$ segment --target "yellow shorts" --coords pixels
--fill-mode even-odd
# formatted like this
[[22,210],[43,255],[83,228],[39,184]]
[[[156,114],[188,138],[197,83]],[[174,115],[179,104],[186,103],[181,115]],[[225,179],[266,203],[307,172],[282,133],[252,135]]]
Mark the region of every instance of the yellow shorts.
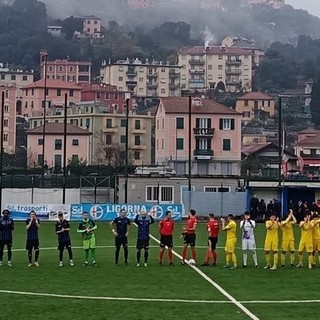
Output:
[[232,239],[230,239],[226,241],[225,250],[228,253],[234,253],[235,251],[236,242],[236,238]]
[[316,251],[320,252],[320,239],[317,239],[313,240],[313,250]]
[[282,241],[282,251],[286,251],[284,252],[291,251],[295,251],[294,240],[289,240],[285,241]]
[[271,240],[271,241],[269,240],[267,241],[265,241],[264,250],[267,251],[278,251],[278,241]]
[[298,251],[301,252],[303,252],[305,250],[306,252],[311,253],[313,252],[313,243],[311,242],[300,242],[299,245]]

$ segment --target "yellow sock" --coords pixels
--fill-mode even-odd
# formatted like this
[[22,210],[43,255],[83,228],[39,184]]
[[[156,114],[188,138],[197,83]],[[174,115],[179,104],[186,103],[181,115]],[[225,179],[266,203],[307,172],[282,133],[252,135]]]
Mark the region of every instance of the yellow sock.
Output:
[[301,253],[299,256],[299,264],[303,264],[303,256]]
[[278,262],[278,253],[274,253],[274,258],[273,256],[274,260],[274,265],[277,266]]
[[270,253],[265,253],[265,258],[267,265],[270,265]]
[[296,254],[292,253],[290,255],[290,263],[293,264],[295,263],[295,255]]
[[308,256],[308,261],[309,265],[312,265],[313,261],[313,256],[311,255]]
[[235,267],[237,266],[237,258],[235,254],[235,253],[230,254],[232,255],[232,260]]
[[281,265],[285,265],[285,254],[282,253],[281,256]]

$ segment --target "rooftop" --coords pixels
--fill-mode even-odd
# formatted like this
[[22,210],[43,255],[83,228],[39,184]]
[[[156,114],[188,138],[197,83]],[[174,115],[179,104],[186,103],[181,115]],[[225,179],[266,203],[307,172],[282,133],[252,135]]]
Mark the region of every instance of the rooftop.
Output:
[[202,55],[206,54],[219,55],[250,55],[252,54],[251,50],[241,48],[232,46],[231,47],[219,46],[196,46],[192,47],[185,47],[180,49],[178,53],[178,54],[189,55]]
[[238,97],[237,101],[238,100],[274,100],[274,98],[273,97],[260,92],[250,92]]
[[23,87],[22,89],[40,88],[57,89],[79,90],[81,90],[81,86],[73,83],[63,81],[59,79],[47,79],[45,85],[45,79],[42,79],[37,81]]
[[[64,123],[46,123],[45,129],[45,133],[48,135],[55,135],[64,134]],[[67,134],[70,135],[90,135],[91,133],[87,130],[81,128],[68,123],[67,126]],[[27,131],[27,134],[31,134],[36,135],[43,134],[43,125],[42,125]]]

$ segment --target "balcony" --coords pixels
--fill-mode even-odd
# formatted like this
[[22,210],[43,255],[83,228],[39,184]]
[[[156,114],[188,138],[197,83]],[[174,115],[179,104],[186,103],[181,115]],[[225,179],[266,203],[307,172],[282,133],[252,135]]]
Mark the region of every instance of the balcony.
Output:
[[147,130],[146,132],[146,127],[143,127],[139,128],[133,128],[132,130],[132,134],[146,134]]
[[205,72],[205,70],[203,69],[189,69],[189,73],[192,74],[204,74]]
[[236,59],[234,60],[227,60],[226,63],[228,65],[240,65],[242,61],[240,59]]
[[241,81],[239,80],[226,80],[226,85],[235,86],[241,84]]
[[133,145],[129,148],[132,150],[145,150],[146,149],[146,145],[145,144],[142,144],[138,145]]
[[193,58],[189,60],[189,63],[192,65],[203,65],[205,64],[205,60],[200,58],[196,59],[197,58]]
[[103,131],[105,133],[117,133],[118,131],[118,127],[116,126],[114,127],[104,128]]
[[229,75],[239,75],[241,74],[241,70],[239,69],[226,69],[226,74]]
[[189,82],[189,88],[203,88],[205,87],[204,80],[202,79],[190,79]]
[[133,77],[137,75],[137,71],[133,70],[129,70],[125,73],[129,76],[132,76]]
[[169,86],[169,88],[174,90],[180,88],[180,83],[170,83]]
[[154,72],[152,73],[148,73],[147,76],[149,78],[157,78],[158,77],[158,73]]
[[209,149],[195,149],[194,151],[194,155],[196,159],[203,160],[210,160],[212,158],[213,154],[213,150]]
[[194,134],[195,136],[199,136],[204,137],[202,136],[212,137],[214,134],[215,129],[213,128],[193,128]]
[[128,80],[127,82],[126,80],[126,85],[129,87],[135,87],[137,85],[137,81],[132,80]]
[[158,86],[157,83],[147,83],[147,88],[150,89],[157,89]]
[[173,70],[170,70],[169,72],[169,76],[170,78],[174,78],[175,79],[179,77],[181,75],[179,73]]

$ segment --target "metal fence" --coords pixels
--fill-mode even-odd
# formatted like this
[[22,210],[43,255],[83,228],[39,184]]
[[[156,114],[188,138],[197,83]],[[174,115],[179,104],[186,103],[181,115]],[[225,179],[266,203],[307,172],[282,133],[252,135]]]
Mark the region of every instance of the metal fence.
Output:
[[195,209],[198,216],[206,216],[210,213],[213,213],[218,216],[225,216],[229,214],[240,215],[246,210],[247,192],[206,192],[184,191],[182,195],[183,202],[185,209],[186,215],[190,208]]

